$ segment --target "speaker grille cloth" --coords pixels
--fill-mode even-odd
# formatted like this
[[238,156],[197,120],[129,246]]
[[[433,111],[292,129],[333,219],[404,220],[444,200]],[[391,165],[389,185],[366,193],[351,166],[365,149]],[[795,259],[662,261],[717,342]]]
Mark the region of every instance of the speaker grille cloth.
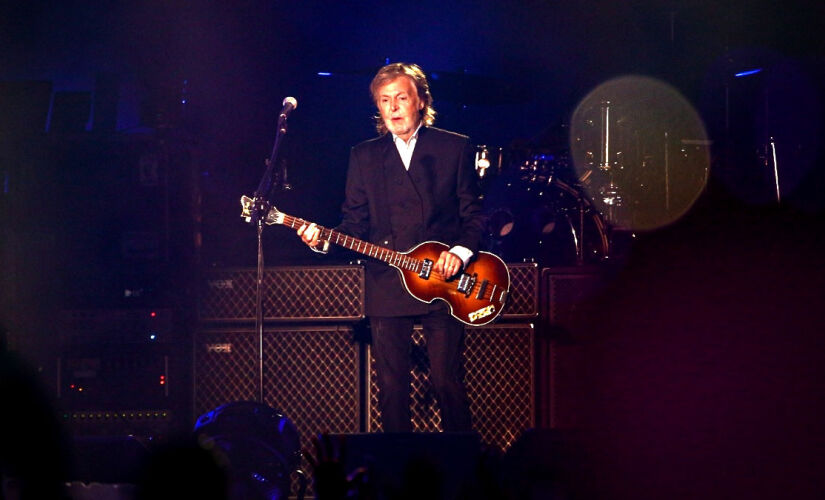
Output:
[[539,269],[535,263],[524,263],[522,264],[508,264],[511,282],[511,288],[504,311],[502,313],[502,319],[520,319],[533,318],[538,316],[539,308],[538,309],[539,299],[538,293],[539,287]]
[[[264,330],[263,347],[263,390],[264,403],[279,410],[295,424],[300,434],[302,448],[312,450],[311,437],[321,432],[342,433],[358,433],[360,426],[359,345],[352,341],[353,334],[350,327],[321,326],[271,329]],[[230,401],[242,400],[258,400],[258,335],[253,331],[228,330],[199,332],[196,348],[195,417]],[[308,471],[308,464],[305,460],[301,468]]]
[[205,412],[232,401],[257,400],[259,396],[258,343],[257,335],[251,331],[202,331],[197,334],[194,352],[195,372],[194,417],[197,417]]
[[[507,449],[524,430],[534,425],[533,371],[534,361],[533,349],[534,333],[532,325],[516,324],[499,324],[485,327],[468,327],[465,343],[464,359],[465,381],[469,397],[474,429],[479,432],[484,443],[496,446],[503,450]],[[412,380],[410,394],[413,427],[416,432],[435,432],[441,430],[441,417],[429,379],[429,365],[426,355],[425,337],[417,327],[412,335],[411,366]],[[380,415],[374,358],[370,354],[369,401],[370,406],[369,430],[381,430]]]
[[[265,321],[298,321],[302,320],[327,321],[357,320],[363,317],[363,267],[354,266],[290,267],[265,269],[263,277],[263,310]],[[199,314],[201,321],[255,321],[256,276],[258,272],[254,269],[228,269],[208,272],[200,288]]]
[[[359,431],[360,423],[359,360],[358,345],[352,342],[352,329],[331,330],[319,329],[309,329],[304,331],[286,330],[272,332],[264,337],[264,398],[267,405],[280,410],[294,422],[300,434],[302,449],[313,450],[311,438],[321,432],[340,433],[353,433]],[[308,472],[310,480],[312,472],[307,459],[302,458],[302,469]],[[297,478],[293,478],[293,491],[297,491]],[[310,486],[309,493],[314,493]]]
[[[295,423],[303,435],[322,431],[339,432],[357,432],[359,428],[359,368],[358,345],[352,342],[352,330],[347,327],[339,328],[322,327],[301,329],[264,330],[263,382],[265,403],[281,411]],[[195,416],[228,402],[240,400],[259,400],[257,334],[253,331],[200,331],[196,347]]]
[[309,439],[312,435],[322,432],[345,433],[359,431],[359,369],[358,346],[352,340],[352,329],[310,329],[301,331],[291,330],[271,331],[264,338],[264,393],[265,403],[280,410],[296,424],[306,445],[310,444]]

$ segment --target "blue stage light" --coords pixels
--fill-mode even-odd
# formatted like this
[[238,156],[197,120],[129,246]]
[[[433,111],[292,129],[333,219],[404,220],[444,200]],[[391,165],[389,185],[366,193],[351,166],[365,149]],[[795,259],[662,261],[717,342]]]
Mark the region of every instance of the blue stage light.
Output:
[[737,77],[743,77],[751,75],[758,73],[762,71],[762,68],[756,68],[758,69],[753,69],[740,72],[735,74],[734,76]]

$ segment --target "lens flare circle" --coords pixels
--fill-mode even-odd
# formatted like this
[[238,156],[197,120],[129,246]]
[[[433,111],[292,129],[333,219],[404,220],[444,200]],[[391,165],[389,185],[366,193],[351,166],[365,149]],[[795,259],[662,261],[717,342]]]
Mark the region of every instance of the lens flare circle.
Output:
[[653,230],[673,223],[689,210],[706,186],[709,173],[711,144],[700,116],[687,99],[672,86],[653,78],[633,75],[614,78],[596,87],[578,104],[571,118],[570,135],[570,150],[577,177],[596,207],[613,227],[638,231]]

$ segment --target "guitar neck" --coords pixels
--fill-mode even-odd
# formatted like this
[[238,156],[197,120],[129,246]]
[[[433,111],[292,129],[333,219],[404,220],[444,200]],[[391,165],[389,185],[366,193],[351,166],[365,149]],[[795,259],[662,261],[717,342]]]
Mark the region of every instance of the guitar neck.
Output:
[[[364,241],[332,229],[316,225],[320,231],[319,239],[328,241],[339,246],[346,248],[366,256],[380,260],[390,265],[416,272],[420,272],[422,263],[420,260],[399,252]],[[282,224],[290,227],[294,229],[300,228],[303,224],[310,225],[309,221],[285,214],[283,214],[283,220]]]

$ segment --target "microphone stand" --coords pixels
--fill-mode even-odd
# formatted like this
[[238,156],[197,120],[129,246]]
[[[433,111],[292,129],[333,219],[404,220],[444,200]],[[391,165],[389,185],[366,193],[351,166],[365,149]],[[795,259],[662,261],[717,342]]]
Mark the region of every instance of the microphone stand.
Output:
[[286,179],[286,171],[285,166],[276,171],[275,166],[282,138],[287,132],[286,116],[282,114],[279,118],[278,129],[270,157],[266,162],[266,169],[253,196],[251,207],[244,207],[244,212],[249,211],[247,222],[255,224],[257,235],[257,264],[256,287],[256,330],[258,337],[258,372],[259,402],[264,403],[263,374],[263,304],[263,281],[264,263],[262,237],[264,224],[271,205],[269,198],[273,190],[284,191],[289,189]]

